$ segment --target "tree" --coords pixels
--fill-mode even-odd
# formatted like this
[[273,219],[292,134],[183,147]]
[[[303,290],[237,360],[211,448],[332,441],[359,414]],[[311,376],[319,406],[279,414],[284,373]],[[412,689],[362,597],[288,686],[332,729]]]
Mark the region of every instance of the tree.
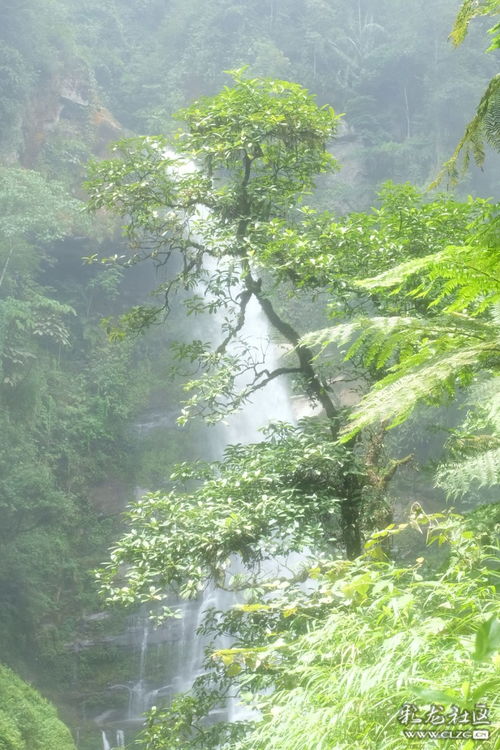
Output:
[[[499,326],[500,274],[498,206],[482,201],[480,211],[460,244],[445,244],[441,250],[420,258],[412,259],[370,279],[359,280],[358,287],[369,292],[383,294],[390,290],[397,301],[391,315],[357,316],[348,322],[305,336],[304,343],[309,346],[345,345],[347,359],[355,356],[379,370],[382,375],[353,411],[342,439],[349,439],[360,430],[374,424],[394,427],[406,420],[418,404],[447,402],[465,388],[473,387],[469,400],[469,414],[466,424],[450,442],[452,453],[450,462],[439,470],[437,482],[455,498],[468,492],[474,487],[499,484],[498,376],[500,363]],[[414,299],[424,306],[411,309]],[[401,314],[405,301],[411,305]]]
[[[176,342],[175,353],[188,379],[185,388],[194,394],[186,401],[179,422],[199,414],[212,423],[237,409],[257,391],[279,376],[299,377],[309,397],[323,407],[329,430],[315,432],[322,452],[337,463],[337,469],[315,471],[323,497],[320,510],[303,491],[296,496],[304,475],[299,456],[283,467],[279,455],[292,436],[285,432],[256,448],[228,454],[225,461],[211,470],[185,467],[177,476],[205,481],[195,493],[175,485],[169,494],[158,493],[132,509],[133,530],[116,549],[106,578],[108,591],[128,602],[136,595],[148,599],[148,580],[157,599],[163,585],[184,585],[196,592],[208,575],[221,582],[224,562],[230,553],[259,557],[259,544],[294,536],[293,518],[282,510],[284,495],[312,513],[311,523],[322,538],[337,538],[338,525],[348,558],[360,553],[364,505],[370,508],[371,523],[384,503],[384,491],[402,460],[383,463],[381,441],[384,425],[360,440],[352,433],[344,458],[324,441],[335,442],[345,418],[334,399],[332,384],[310,344],[344,339],[358,327],[366,329],[355,350],[370,339],[371,325],[366,316],[305,339],[278,307],[273,289],[278,283],[290,291],[329,289],[335,295],[334,310],[339,315],[352,314],[367,294],[383,314],[395,306],[371,288],[369,281],[353,283],[361,265],[367,270],[390,268],[394,261],[407,259],[407,268],[424,268],[429,247],[440,253],[475,219],[479,227],[491,209],[481,200],[462,205],[443,198],[426,203],[413,187],[385,186],[382,207],[369,215],[355,214],[339,220],[299,205],[305,191],[312,188],[314,174],[336,166],[325,147],[337,120],[331,109],[319,108],[300,86],[284,82],[245,78],[242,72],[235,72],[235,86],[210,99],[201,100],[180,114],[188,125],[175,139],[176,157],[165,138],[149,137],[120,142],[116,149],[119,158],[93,165],[88,187],[93,210],[108,209],[129,216],[125,230],[133,252],[103,261],[129,266],[148,258],[171,271],[157,291],[163,302],[155,307],[132,308],[109,332],[116,338],[139,330],[171,313],[175,293],[190,314],[224,313],[218,341]],[[265,358],[246,340],[245,323],[251,301],[257,302],[275,331],[293,348],[291,365],[269,368]],[[419,344],[422,332],[422,303],[407,295],[400,303],[408,316],[390,319],[394,336],[386,340],[383,324],[364,361],[377,379],[398,345],[397,333],[413,310],[417,315],[413,336]],[[183,517],[189,521],[189,530],[181,522],[197,561],[187,570],[178,550],[167,563],[163,550],[172,531]],[[250,519],[255,465],[273,488],[261,522]],[[208,552],[204,541],[206,526],[227,530]],[[450,348],[449,325],[434,319],[430,322]],[[311,531],[307,525],[299,528],[294,545],[310,543]],[[126,584],[114,589],[123,561],[129,565]],[[375,397],[377,408],[399,409],[399,403]],[[235,490],[235,477],[246,472],[250,483]],[[419,391],[408,390],[404,384],[405,399],[418,398]],[[391,520],[385,509],[378,523]],[[157,557],[148,546],[154,536]],[[228,487],[228,502],[219,502]],[[419,348],[419,357],[427,357],[427,350]],[[334,513],[326,512],[329,497]],[[469,356],[477,358],[477,345]]]
[[[122,142],[116,149],[120,158],[94,165],[87,185],[93,210],[105,208],[131,217],[125,229],[134,254],[111,259],[129,265],[148,258],[171,269],[169,279],[156,290],[164,301],[156,307],[132,309],[113,335],[123,335],[126,330],[139,330],[169,312],[176,292],[189,313],[222,313],[224,317],[217,344],[197,340],[176,345],[178,360],[193,364],[200,375],[191,378],[186,387],[195,394],[185,403],[181,422],[198,413],[212,422],[237,409],[255,392],[277,377],[290,374],[301,379],[310,398],[321,405],[330,423],[331,439],[337,435],[340,413],[314,365],[313,353],[300,343],[300,332],[279,312],[273,297],[274,274],[272,263],[266,263],[266,247],[272,240],[268,229],[281,221],[284,236],[304,196],[312,189],[315,175],[336,168],[335,161],[326,148],[339,120],[330,107],[318,107],[311,96],[299,85],[281,81],[245,78],[242,71],[232,72],[236,84],[212,98],[202,99],[179,114],[187,125],[174,142],[176,157],[165,138],[147,137]],[[264,357],[247,342],[244,329],[248,308],[256,302],[277,334],[293,348],[294,363],[269,369]],[[340,510],[343,540],[349,557],[360,552],[360,505],[363,482],[346,472]],[[296,277],[292,270],[287,277],[293,282]],[[247,382],[241,387],[241,375]]]
[[[270,632],[288,632],[298,637],[316,626],[322,604],[315,599],[306,615],[308,593],[301,593],[299,583],[309,577],[306,570],[290,581],[261,581],[258,576],[259,564],[268,557],[310,545],[318,556],[338,553],[340,535],[347,557],[355,558],[361,550],[361,507],[370,506],[372,523],[379,519],[386,486],[401,462],[394,461],[381,468],[384,426],[338,445],[345,415],[335,404],[332,387],[312,349],[317,337],[304,338],[277,302],[276,288],[313,292],[333,290],[338,314],[344,316],[369,300],[384,314],[393,306],[423,319],[422,300],[401,294],[397,302],[384,299],[365,282],[353,281],[363,260],[367,270],[389,274],[394,261],[424,269],[428,244],[439,254],[474,218],[479,223],[491,209],[481,202],[459,205],[444,199],[426,204],[414,189],[386,187],[383,207],[367,216],[355,215],[337,221],[301,205],[304,193],[312,188],[314,174],[334,166],[325,146],[336,122],[332,110],[318,108],[302,87],[284,82],[245,78],[237,71],[234,86],[209,99],[200,100],[181,114],[187,125],[174,142],[176,156],[166,138],[150,137],[123,142],[117,148],[118,159],[94,165],[88,185],[94,210],[108,209],[129,217],[125,231],[133,251],[104,261],[131,266],[145,259],[167,267],[167,278],[158,289],[160,305],[134,308],[109,329],[112,336],[123,337],[176,312],[174,294],[190,314],[224,315],[215,341],[177,342],[175,349],[181,367],[194,368],[186,387],[195,393],[186,403],[181,422],[197,414],[214,421],[233,411],[273,379],[289,374],[300,378],[310,398],[323,406],[324,419],[297,426],[276,425],[259,444],[229,447],[221,463],[177,466],[166,490],[148,494],[129,509],[130,531],[115,545],[108,567],[100,574],[104,590],[113,601],[165,603],[169,589],[192,597],[211,579],[218,585],[258,589],[252,600],[237,611],[211,616],[205,627],[211,634],[230,634],[237,648],[220,654],[221,662],[207,661],[207,674],[196,681],[191,695],[179,696],[166,713],[156,712],[151,716],[150,746],[214,747],[237,741],[240,725],[206,726],[207,714],[244,683],[256,692],[274,684],[272,669],[256,655]],[[245,323],[251,303],[257,303],[276,332],[291,346],[292,365],[270,368],[246,340]],[[244,580],[231,579],[227,558],[236,553],[249,565]],[[278,612],[272,599],[288,588],[292,593]],[[377,364],[387,366],[392,352],[378,363],[372,349],[367,363],[375,373]],[[378,538],[377,552],[381,557],[390,531]]]

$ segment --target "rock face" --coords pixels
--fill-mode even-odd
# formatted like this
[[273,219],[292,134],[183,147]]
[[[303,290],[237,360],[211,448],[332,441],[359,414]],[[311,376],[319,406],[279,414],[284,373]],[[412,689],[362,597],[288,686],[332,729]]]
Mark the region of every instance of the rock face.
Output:
[[[32,171],[42,176],[39,181],[51,196],[50,185],[55,182],[54,191],[63,204],[75,205],[74,196],[84,198],[81,186],[88,157],[106,155],[109,144],[124,135],[121,126],[104,106],[87,66],[76,59],[63,62],[55,49],[52,64],[36,70],[23,86],[15,90],[12,99],[16,106],[11,119],[2,118],[0,137],[0,165],[10,177],[4,184],[24,187],[23,177]],[[82,529],[75,529],[73,562],[78,573],[69,575],[63,587],[49,582],[41,597],[52,598],[55,603],[46,620],[37,620],[31,648],[18,647],[22,657],[13,657],[3,640],[3,659],[22,673],[28,672],[41,691],[57,703],[65,720],[72,727],[79,750],[95,750],[102,745],[100,731],[92,720],[103,695],[108,697],[108,685],[117,681],[114,672],[118,671],[120,681],[128,677],[127,669],[134,658],[108,634],[110,614],[98,611],[97,595],[89,574],[87,591],[81,590],[78,576],[83,567],[86,571],[100,560],[86,559],[90,545],[80,544]],[[0,750],[76,750],[70,732],[59,720],[53,706],[6,668],[0,666]],[[50,262],[43,257],[43,282],[55,278],[69,281],[69,285],[78,284],[83,289],[90,275],[81,270],[81,256],[85,255],[88,239],[78,235],[82,230],[68,224],[69,230],[77,232],[76,236],[59,239],[51,245],[44,235],[40,241],[43,250],[33,244],[33,255],[46,252]],[[91,519],[96,544],[102,544],[112,520],[108,517],[121,512],[130,493],[125,485],[97,471],[100,485],[92,487],[94,480],[91,476],[83,489],[77,490],[91,509],[85,517]],[[12,641],[17,639],[16,624],[12,625],[4,605],[4,620],[12,630]],[[38,596],[28,578],[26,598]],[[121,623],[113,623],[110,631],[120,630]],[[121,697],[118,692],[109,694],[114,702]],[[24,594],[24,580],[16,589]],[[132,662],[129,672],[133,675],[137,665]],[[18,201],[18,193],[12,190],[13,202]],[[37,202],[30,191],[30,206]],[[75,326],[75,341],[80,334]],[[90,614],[82,614],[88,606]],[[4,255],[1,267],[6,268]],[[120,745],[118,740],[110,745]]]
[[[3,160],[13,163],[17,161],[26,168],[37,169],[45,159],[47,149],[61,150],[61,142],[78,142],[87,155],[106,156],[109,143],[117,140],[124,135],[122,126],[102,104],[86,70],[80,70],[66,75],[55,73],[38,84],[27,101],[21,119],[21,137],[17,155],[12,154]],[[78,149],[73,149],[74,165]]]

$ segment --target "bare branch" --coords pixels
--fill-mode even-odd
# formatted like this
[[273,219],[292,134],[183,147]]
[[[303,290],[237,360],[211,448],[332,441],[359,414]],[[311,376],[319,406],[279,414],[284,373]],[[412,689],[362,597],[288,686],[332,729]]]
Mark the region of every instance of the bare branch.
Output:
[[239,313],[235,325],[229,328],[229,331],[227,335],[220,345],[216,348],[216,353],[219,354],[225,353],[227,346],[235,337],[243,327],[245,322],[245,314],[248,303],[252,295],[252,291],[246,290],[240,293]]
[[255,382],[250,386],[251,390],[251,393],[253,393],[260,389],[264,387],[270,382],[276,378],[285,375],[294,374],[298,374],[302,373],[302,367],[281,367],[283,368],[278,368],[270,372],[267,370],[262,372],[258,374],[258,378],[259,377],[264,374],[267,374],[267,377],[263,380],[259,382]]

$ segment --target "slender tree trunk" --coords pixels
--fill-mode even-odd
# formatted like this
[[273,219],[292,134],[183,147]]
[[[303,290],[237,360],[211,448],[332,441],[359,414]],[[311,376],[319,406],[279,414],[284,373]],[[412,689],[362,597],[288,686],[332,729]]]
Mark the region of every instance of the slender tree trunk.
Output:
[[[309,348],[301,345],[299,333],[277,313],[271,301],[263,294],[261,280],[255,280],[249,272],[246,278],[247,289],[256,297],[268,321],[294,348],[299,361],[299,367],[309,386],[311,394],[322,406],[326,415],[330,421],[330,427],[333,441],[337,439],[339,426],[339,413],[328,392],[319,379],[313,365],[314,354]],[[340,521],[342,536],[347,558],[353,559],[361,554],[362,549],[361,526],[360,528],[362,495],[364,483],[362,477],[355,474],[347,473],[344,478],[343,494],[346,499],[340,503]],[[356,441],[356,437],[346,444],[347,449],[353,449]]]

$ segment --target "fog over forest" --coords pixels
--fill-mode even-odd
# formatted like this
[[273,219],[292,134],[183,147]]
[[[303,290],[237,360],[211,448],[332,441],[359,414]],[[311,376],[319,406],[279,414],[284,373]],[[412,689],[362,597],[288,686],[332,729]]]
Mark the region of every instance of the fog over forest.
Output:
[[13,0],[0,2],[0,750],[403,750],[417,740],[421,749],[500,749],[499,485],[500,481],[500,0]]

